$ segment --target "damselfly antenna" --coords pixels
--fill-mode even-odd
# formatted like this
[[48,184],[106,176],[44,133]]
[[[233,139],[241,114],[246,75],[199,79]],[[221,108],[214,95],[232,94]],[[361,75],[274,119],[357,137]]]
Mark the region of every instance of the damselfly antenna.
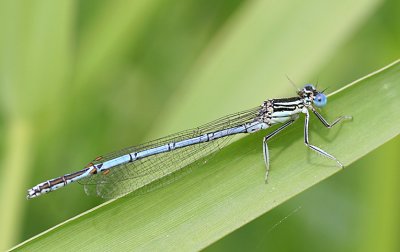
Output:
[[319,79],[319,78],[317,78],[315,87],[318,91]]
[[296,85],[289,77],[290,76],[286,75],[287,78],[294,88],[299,92],[300,90]]

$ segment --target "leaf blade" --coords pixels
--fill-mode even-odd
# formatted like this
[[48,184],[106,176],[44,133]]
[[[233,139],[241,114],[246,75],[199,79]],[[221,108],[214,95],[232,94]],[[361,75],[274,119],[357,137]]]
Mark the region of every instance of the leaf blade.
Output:
[[[330,161],[311,154],[302,143],[302,126],[300,122],[272,140],[270,144],[272,163],[271,179],[268,185],[263,184],[264,167],[261,151],[261,140],[265,132],[242,138],[224,149],[208,162],[188,176],[164,188],[136,197],[125,197],[109,202],[60,225],[22,244],[17,248],[35,250],[46,248],[60,249],[66,246],[80,250],[94,249],[167,250],[197,250],[203,248],[311,186],[341,170]],[[400,61],[396,61],[384,69],[359,80],[331,96],[329,101],[332,114],[351,112],[354,117],[354,121],[336,129],[327,130],[318,125],[311,134],[313,143],[332,153],[348,165],[399,134],[400,118],[395,116],[400,103]],[[375,104],[385,104],[385,110]],[[320,123],[312,118],[313,125]],[[371,135],[371,129],[375,130]]]

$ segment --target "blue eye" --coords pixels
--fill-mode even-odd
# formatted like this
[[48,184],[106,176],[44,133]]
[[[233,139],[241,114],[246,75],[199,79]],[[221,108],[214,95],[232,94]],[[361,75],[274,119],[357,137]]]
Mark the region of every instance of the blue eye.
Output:
[[327,103],[327,97],[322,93],[318,93],[314,98],[313,102],[315,105],[316,106],[320,108],[324,107]]

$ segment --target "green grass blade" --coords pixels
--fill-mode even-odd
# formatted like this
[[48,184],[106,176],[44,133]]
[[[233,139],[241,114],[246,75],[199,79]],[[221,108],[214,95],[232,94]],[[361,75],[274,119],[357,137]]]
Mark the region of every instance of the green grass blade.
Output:
[[[264,166],[262,156],[261,139],[267,133],[261,132],[241,139],[221,151],[212,159],[181,180],[154,191],[135,197],[125,197],[109,202],[59,225],[21,244],[17,248],[32,251],[47,249],[60,250],[66,247],[71,250],[85,250],[108,249],[137,251],[196,250],[203,248],[322,180],[341,170],[331,161],[314,154],[303,145],[302,120],[273,139],[270,143],[270,150],[272,171],[269,184],[264,184]],[[347,86],[329,97],[328,118],[344,114],[353,115],[354,120],[330,130],[322,127],[314,116],[311,120],[311,142],[333,154],[347,166],[399,134],[400,117],[396,116],[400,105],[400,60],[389,66]]]

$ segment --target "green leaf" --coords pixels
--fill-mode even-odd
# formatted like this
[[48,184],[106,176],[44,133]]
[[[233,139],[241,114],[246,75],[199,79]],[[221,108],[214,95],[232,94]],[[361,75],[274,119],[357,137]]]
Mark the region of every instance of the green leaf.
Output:
[[[264,183],[265,167],[263,161],[261,144],[265,131],[241,139],[220,151],[209,161],[196,169],[184,178],[162,188],[135,197],[127,196],[104,204],[57,226],[21,244],[17,248],[31,251],[44,249],[59,250],[67,247],[72,250],[92,250],[101,249],[158,251],[163,250],[198,250],[204,248],[229,233],[261,215],[299,193],[339,171],[346,173],[332,161],[315,154],[303,145],[303,120],[299,120],[296,124],[278,135],[269,143],[271,160],[271,170],[269,184]],[[400,60],[343,88],[329,97],[329,116],[330,122],[335,116],[347,114],[353,116],[354,120],[331,129],[325,129],[315,117],[311,117],[311,142],[336,156],[347,166],[399,134],[400,117],[396,115],[400,106]]]

